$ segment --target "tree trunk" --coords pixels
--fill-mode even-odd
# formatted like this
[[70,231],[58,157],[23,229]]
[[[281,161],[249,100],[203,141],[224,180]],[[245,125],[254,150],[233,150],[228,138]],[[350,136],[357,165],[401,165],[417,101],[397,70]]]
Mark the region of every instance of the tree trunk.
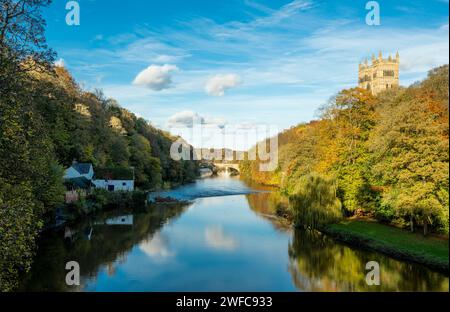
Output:
[[414,232],[414,223],[412,215],[410,218],[410,226],[411,232]]
[[428,232],[428,224],[426,220],[424,223],[423,230],[424,237],[425,236],[427,236]]

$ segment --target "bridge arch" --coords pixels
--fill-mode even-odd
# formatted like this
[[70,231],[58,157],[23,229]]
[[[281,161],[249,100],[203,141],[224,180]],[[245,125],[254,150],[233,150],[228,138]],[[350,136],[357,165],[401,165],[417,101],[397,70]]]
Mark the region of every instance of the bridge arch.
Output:
[[212,164],[219,170],[217,171],[224,171],[233,172],[233,171],[238,174],[240,174],[239,164],[233,163],[229,164],[225,163],[216,163]]

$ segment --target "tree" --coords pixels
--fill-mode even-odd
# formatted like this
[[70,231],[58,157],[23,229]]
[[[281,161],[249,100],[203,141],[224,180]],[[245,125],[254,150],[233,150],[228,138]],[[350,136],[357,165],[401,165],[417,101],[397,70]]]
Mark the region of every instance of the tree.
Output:
[[36,222],[35,213],[35,205],[30,185],[24,183],[20,185],[12,185],[6,180],[0,177],[0,269],[0,291],[13,291],[18,285],[18,281],[20,272],[26,271],[30,268],[35,245],[35,238],[42,223]]
[[0,0],[0,66],[2,73],[0,82],[6,83],[8,79],[20,72],[25,72],[38,69],[43,66],[48,69],[53,64],[55,53],[47,46],[44,32],[46,23],[41,13],[42,8],[50,5],[51,0]]
[[[62,202],[65,189],[63,185],[63,172],[57,161],[54,152],[54,147],[44,119],[37,108],[46,96],[41,93],[35,82],[25,76],[20,79],[15,79],[14,92],[3,93],[0,99],[0,159],[2,159],[0,170],[1,189],[0,196],[1,216],[0,229],[3,245],[1,246],[2,262],[7,263],[8,269],[6,273],[9,277],[3,276],[4,285],[14,285],[19,272],[28,268],[34,249],[34,240],[38,230],[42,225],[42,219],[46,213],[51,213]],[[7,248],[16,248],[14,252]]]
[[[279,135],[279,163],[278,170],[267,175],[258,174],[258,161],[245,161],[240,164],[242,176],[261,182],[277,181],[283,192],[292,197],[293,210],[309,206],[309,198],[315,198],[311,188],[308,194],[308,187],[314,185],[311,181],[315,181],[319,184],[320,179],[311,176],[335,176],[336,194],[341,201],[344,211],[351,215],[357,208],[371,213],[380,220],[410,227],[421,226],[425,234],[431,231],[449,232],[449,133],[448,64],[430,71],[427,79],[408,88],[398,88],[380,93],[375,97],[365,90],[356,88],[342,91],[332,98],[321,111],[321,119],[307,124],[301,124],[285,131]],[[301,220],[313,216],[299,214]],[[309,210],[298,210],[306,214]]]
[[61,199],[62,183],[62,173],[56,169],[55,161],[52,144],[43,130],[41,116],[36,110],[35,99],[35,89],[32,82],[33,77],[28,74],[38,69],[51,68],[53,53],[45,45],[44,28],[45,24],[40,13],[41,8],[51,2],[43,0],[0,0],[0,152],[0,226],[0,290],[11,290],[16,287],[19,273],[30,268],[37,233],[42,224],[42,216],[45,211],[44,207],[51,208]]
[[332,168],[338,179],[338,194],[341,199],[345,210],[351,214],[358,209],[364,208],[369,209],[372,200],[368,180],[367,155],[368,157],[367,141],[370,133],[376,123],[377,116],[375,108],[377,103],[375,98],[366,90],[356,88],[341,91],[337,96],[332,99],[326,107],[322,108],[322,116],[325,120],[329,120],[331,131],[335,133],[335,137],[334,141],[335,147],[334,152],[338,155]]
[[313,173],[304,176],[299,180],[292,194],[289,198],[290,206],[293,211],[294,217],[298,225],[304,225],[314,229],[330,223],[337,223],[342,217],[341,204],[336,195],[336,181],[331,178],[327,178]]
[[[380,118],[370,138],[370,148],[373,156],[371,171],[376,178],[387,190],[383,195],[383,202],[394,210],[397,216],[408,219],[412,230],[415,223],[423,226],[425,235],[428,231],[429,224],[442,231],[448,233],[448,220],[449,154],[448,131],[448,66],[430,72],[430,77],[421,84],[402,91],[390,98],[385,98],[379,109],[380,113]],[[447,88],[441,87],[446,84]]]

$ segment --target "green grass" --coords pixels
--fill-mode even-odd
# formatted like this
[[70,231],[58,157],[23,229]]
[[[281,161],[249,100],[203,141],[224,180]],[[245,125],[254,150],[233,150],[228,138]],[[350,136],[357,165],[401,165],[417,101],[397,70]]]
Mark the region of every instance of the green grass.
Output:
[[374,222],[356,221],[346,221],[341,223],[327,226],[324,230],[324,232],[341,240],[353,244],[357,244],[366,247],[403,259],[417,262],[442,270],[448,271],[449,267],[449,242],[445,239],[434,237],[425,237],[421,234],[408,232],[408,231],[385,225]]

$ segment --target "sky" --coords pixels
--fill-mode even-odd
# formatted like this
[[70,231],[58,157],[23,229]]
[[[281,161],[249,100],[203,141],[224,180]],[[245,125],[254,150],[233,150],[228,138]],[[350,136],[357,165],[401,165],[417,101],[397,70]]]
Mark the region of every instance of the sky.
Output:
[[[367,1],[353,0],[326,1],[320,0],[170,0],[161,1],[124,0],[79,0],[80,12],[80,25],[66,25],[66,0],[54,0],[52,5],[44,11],[47,22],[46,36],[49,44],[58,54],[58,63],[65,66],[86,90],[102,89],[105,95],[115,99],[124,107],[158,127],[182,135],[191,143],[199,147],[226,147],[243,149],[254,141],[226,144],[220,134],[227,129],[266,125],[280,130],[318,118],[317,110],[339,91],[357,85],[358,63],[382,50],[384,56],[400,52],[400,84],[406,86],[425,77],[431,68],[448,63],[449,51],[448,0],[377,1],[380,8],[380,25],[366,24]],[[193,122],[211,130],[207,138],[195,143],[187,132],[191,131]],[[255,141],[265,135],[258,133]]]

